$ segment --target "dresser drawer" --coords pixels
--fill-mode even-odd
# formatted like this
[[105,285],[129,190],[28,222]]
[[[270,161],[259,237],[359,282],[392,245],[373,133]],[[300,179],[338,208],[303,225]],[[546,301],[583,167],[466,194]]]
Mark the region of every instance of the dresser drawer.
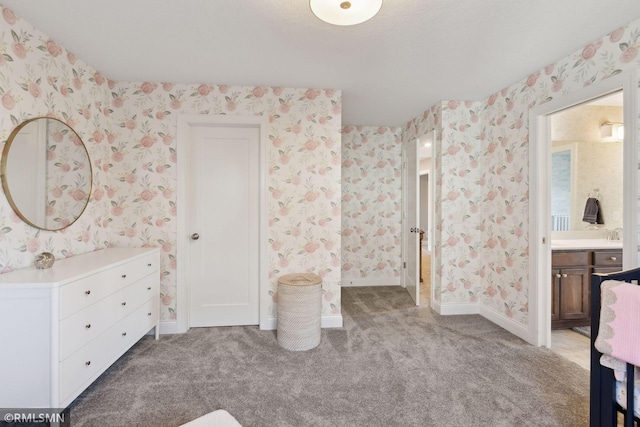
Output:
[[553,268],[561,267],[566,266],[589,266],[591,261],[590,256],[591,252],[586,251],[584,252],[566,252],[552,251],[552,264]]
[[135,309],[153,297],[157,298],[159,290],[159,278],[157,273],[154,273],[140,280],[124,289],[121,293],[121,302],[120,306],[127,314]]
[[118,321],[127,316],[152,298],[158,299],[159,281],[156,272],[144,278],[82,310],[60,321],[60,360],[64,360],[71,354],[82,347],[108,329]]
[[602,252],[594,251],[594,265],[599,266],[622,266],[622,251],[600,251]]
[[142,257],[120,265],[108,270],[103,271],[68,284],[64,286],[60,289],[60,318],[62,319],[96,302],[110,294],[115,292],[158,270],[157,260],[157,256],[152,253]]
[[60,351],[59,360],[63,360],[111,327],[119,318],[112,314],[119,310],[119,305],[122,298],[120,292],[109,296],[105,298],[93,305],[64,319],[60,323],[60,329],[59,333],[60,345],[59,344]]
[[107,341],[99,338],[90,342],[90,343],[73,354],[59,364],[59,380],[60,402],[64,402],[68,405],[67,401],[70,397],[74,397],[79,394],[78,390],[82,390],[86,387],[86,383],[91,380],[103,371],[105,364],[108,363],[108,356],[110,352]]
[[119,322],[105,334],[105,342],[107,342],[112,352],[117,353],[118,357],[125,352],[145,334],[157,324],[159,304],[159,300],[155,298],[149,300]]

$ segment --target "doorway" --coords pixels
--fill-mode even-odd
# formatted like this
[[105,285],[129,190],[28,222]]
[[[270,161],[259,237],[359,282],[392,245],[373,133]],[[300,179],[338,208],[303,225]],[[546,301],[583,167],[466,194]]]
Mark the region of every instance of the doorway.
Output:
[[[550,284],[552,263],[552,244],[553,240],[551,206],[551,142],[552,115],[623,90],[623,120],[626,132],[623,139],[624,158],[622,167],[625,179],[623,185],[622,230],[623,263],[620,269],[628,269],[636,265],[636,229],[637,184],[634,172],[636,165],[636,145],[629,142],[636,140],[636,109],[635,105],[637,80],[630,71],[597,83],[576,93],[557,98],[530,111],[530,213],[530,268],[529,275],[530,315],[529,330],[531,343],[551,347],[552,310],[558,309],[558,295]],[[581,292],[574,292],[572,309],[577,316],[583,316],[576,307],[588,307],[588,285],[590,273],[585,273],[583,281],[577,281],[575,277],[569,277],[569,272],[558,271],[562,278],[564,273],[574,284],[580,283],[582,287]],[[581,218],[572,219],[580,224],[585,204],[585,199],[581,199],[582,207],[571,210]],[[597,171],[599,172],[607,165],[599,164]],[[578,302],[577,294],[582,296]],[[594,268],[591,263],[588,268]]]
[[[552,256],[551,269],[548,273],[552,290],[551,319],[551,350],[589,370],[590,362],[590,290],[591,274],[622,270],[622,240],[619,232],[623,225],[623,138],[617,134],[615,138],[607,134],[608,124],[623,124],[623,92],[619,91],[612,94],[555,113],[550,115],[551,136],[549,141],[551,153],[550,201],[551,211],[551,244]],[[598,208],[596,216],[587,211],[594,206]]]
[[432,131],[421,137],[403,144],[402,150],[403,168],[403,181],[402,185],[403,193],[403,264],[402,283],[417,305],[428,303],[433,304],[433,290],[432,286],[434,271],[431,267],[431,257],[430,246],[433,238],[434,218],[434,205],[435,183],[432,156],[435,132]]
[[420,185],[420,219],[421,233],[420,256],[420,299],[423,305],[430,305],[433,300],[431,283],[433,283],[432,276],[432,255],[434,203],[433,204],[434,186],[433,163],[432,159],[433,147],[433,132],[430,133],[419,139],[418,147]]
[[177,267],[178,279],[176,332],[184,332],[194,326],[223,326],[245,324],[258,324],[265,329],[269,328],[267,287],[266,258],[266,210],[265,206],[266,170],[265,136],[266,126],[263,118],[238,116],[181,116],[178,120],[178,246]]

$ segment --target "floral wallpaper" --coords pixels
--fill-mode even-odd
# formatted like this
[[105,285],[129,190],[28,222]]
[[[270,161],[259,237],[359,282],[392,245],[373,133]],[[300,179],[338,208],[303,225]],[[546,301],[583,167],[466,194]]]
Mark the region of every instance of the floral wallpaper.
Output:
[[638,53],[640,46],[640,20],[625,27],[619,28],[555,63],[535,71],[526,78],[488,97],[483,103],[483,129],[479,136],[483,148],[484,178],[481,183],[485,194],[484,211],[490,213],[481,220],[487,239],[492,238],[499,243],[492,247],[487,247],[484,256],[486,266],[483,299],[484,304],[496,311],[523,324],[528,324],[528,228],[529,224],[528,209],[529,172],[528,167],[529,131],[528,114],[530,109],[556,97],[577,91],[596,82],[618,74],[625,70],[637,69],[640,64]]
[[384,279],[400,277],[402,252],[401,237],[402,211],[401,128],[349,126],[344,126],[342,130],[342,283],[357,282],[358,279]]
[[75,129],[88,147],[94,171],[94,182],[90,206],[76,223],[61,232],[38,231],[28,226],[13,214],[4,196],[0,201],[0,268],[4,272],[30,265],[36,253],[47,249],[60,258],[110,246],[156,246],[161,248],[161,321],[176,319],[176,276],[176,139],[177,115],[182,114],[239,114],[268,116],[269,206],[269,276],[271,297],[270,315],[275,316],[277,276],[300,271],[317,273],[323,278],[323,314],[340,314],[341,220],[341,91],[333,90],[248,87],[202,84],[198,85],[146,82],[116,82],[109,80],[15,15],[10,9],[4,8],[0,44],[0,136],[4,141],[16,125],[27,118],[47,115],[61,119]]
[[[101,159],[107,151],[103,143],[112,126],[104,110],[108,94],[105,80],[102,75],[17,16],[9,9],[3,7],[0,23],[0,139],[4,143],[16,125],[27,119],[39,116],[55,117],[73,127],[85,143],[91,159]],[[102,248],[109,244],[108,220],[104,215],[107,209],[104,201],[92,197],[84,215],[70,227],[60,232],[53,232],[37,230],[24,223],[10,208],[4,195],[0,200],[0,273],[32,265],[36,253],[48,251],[61,258]],[[71,154],[59,149],[49,152],[60,161],[60,169],[85,167],[89,165],[72,165]],[[68,198],[75,189],[75,182],[66,182],[52,190],[53,197]],[[101,186],[109,180],[107,173],[94,165],[93,178],[95,185]],[[59,210],[64,203],[57,203],[54,209]],[[23,166],[35,168],[35,163]],[[54,135],[58,140],[60,135]]]
[[90,196],[91,182],[91,168],[84,144],[72,130],[62,122],[53,120],[47,120],[46,173],[46,228],[55,229],[66,226],[81,214]]
[[113,245],[149,245],[161,247],[162,279],[161,283],[162,321],[175,319],[176,293],[176,161],[177,115],[182,114],[236,114],[268,116],[268,159],[269,265],[270,293],[274,300],[270,307],[270,315],[276,317],[275,295],[278,276],[295,272],[311,272],[323,276],[323,314],[339,314],[341,187],[340,183],[341,145],[341,92],[333,90],[248,87],[203,84],[196,85],[144,82],[109,82],[111,103],[108,107],[109,116],[114,124],[114,130],[107,142],[111,152],[100,164],[108,170],[112,179],[95,190],[99,197],[107,199],[110,205],[109,226],[115,233],[111,240]]
[[[410,121],[404,128],[403,142],[410,141],[432,129],[443,134],[436,138],[436,209],[433,263],[436,273],[435,291],[437,300],[443,304],[478,302],[495,312],[524,325],[528,325],[528,262],[529,192],[528,148],[528,114],[530,109],[561,95],[576,91],[595,82],[640,66],[640,20],[618,29],[555,63],[534,72],[523,80],[503,89],[480,102],[443,102]],[[442,115],[440,123],[437,119],[438,110]]]
[[[0,22],[0,137],[3,141],[20,121],[36,116],[51,115],[73,126],[85,143],[92,159],[94,187],[89,205],[81,219],[62,232],[38,231],[26,225],[12,212],[5,198],[0,198],[0,272],[31,265],[35,254],[47,249],[62,258],[112,245],[149,245],[162,247],[162,320],[175,319],[176,207],[176,114],[265,114],[269,120],[269,273],[273,295],[277,275],[300,270],[316,272],[325,278],[323,314],[340,313],[339,285],[342,268],[346,277],[396,274],[392,261],[398,254],[396,239],[390,240],[392,218],[391,197],[397,176],[382,177],[382,168],[367,170],[364,178],[358,166],[348,165],[354,153],[368,149],[355,146],[360,133],[368,134],[376,148],[374,155],[361,157],[362,162],[387,162],[383,169],[390,171],[400,132],[404,143],[435,129],[436,202],[433,265],[436,270],[435,295],[439,304],[478,303],[525,326],[528,322],[528,111],[532,107],[640,65],[640,20],[623,27],[479,102],[443,101],[408,122],[402,131],[389,129],[374,138],[375,128],[353,128],[345,134],[345,163],[342,159],[341,128],[341,92],[333,90],[299,89],[111,81],[3,7]],[[384,255],[378,249],[379,241],[356,242],[360,229],[384,230]],[[386,200],[367,206],[369,214],[355,215],[354,199],[383,196],[388,192]],[[342,199],[341,169],[345,168],[345,193],[349,201]],[[351,214],[342,231],[342,206]],[[379,154],[379,148],[390,146],[389,153]],[[341,239],[347,244],[342,262]],[[347,228],[355,231],[345,237]]]

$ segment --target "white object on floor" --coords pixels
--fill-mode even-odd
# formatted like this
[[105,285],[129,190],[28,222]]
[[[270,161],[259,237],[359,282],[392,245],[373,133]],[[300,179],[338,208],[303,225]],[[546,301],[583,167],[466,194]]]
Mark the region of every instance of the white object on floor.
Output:
[[320,276],[308,273],[287,274],[279,278],[278,282],[277,331],[277,342],[282,348],[293,351],[303,351],[312,349],[318,346],[321,340],[322,280]]
[[182,425],[182,427],[242,427],[235,418],[226,411],[227,410],[220,409],[202,416],[185,424]]

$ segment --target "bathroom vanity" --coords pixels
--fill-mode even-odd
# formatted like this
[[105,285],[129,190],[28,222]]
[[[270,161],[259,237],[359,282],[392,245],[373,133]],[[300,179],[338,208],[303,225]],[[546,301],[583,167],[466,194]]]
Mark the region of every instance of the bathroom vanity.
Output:
[[552,245],[552,267],[551,276],[552,298],[552,329],[559,329],[590,325],[590,290],[592,273],[608,273],[622,270],[622,243],[606,241],[602,242],[586,242],[564,243],[558,244],[554,241]]
[[40,270],[31,267],[0,275],[0,341],[2,345],[0,356],[0,406],[7,408],[65,408],[112,364],[143,336],[154,328],[157,340],[159,320],[159,251],[155,248],[111,248],[59,260],[50,269]]

